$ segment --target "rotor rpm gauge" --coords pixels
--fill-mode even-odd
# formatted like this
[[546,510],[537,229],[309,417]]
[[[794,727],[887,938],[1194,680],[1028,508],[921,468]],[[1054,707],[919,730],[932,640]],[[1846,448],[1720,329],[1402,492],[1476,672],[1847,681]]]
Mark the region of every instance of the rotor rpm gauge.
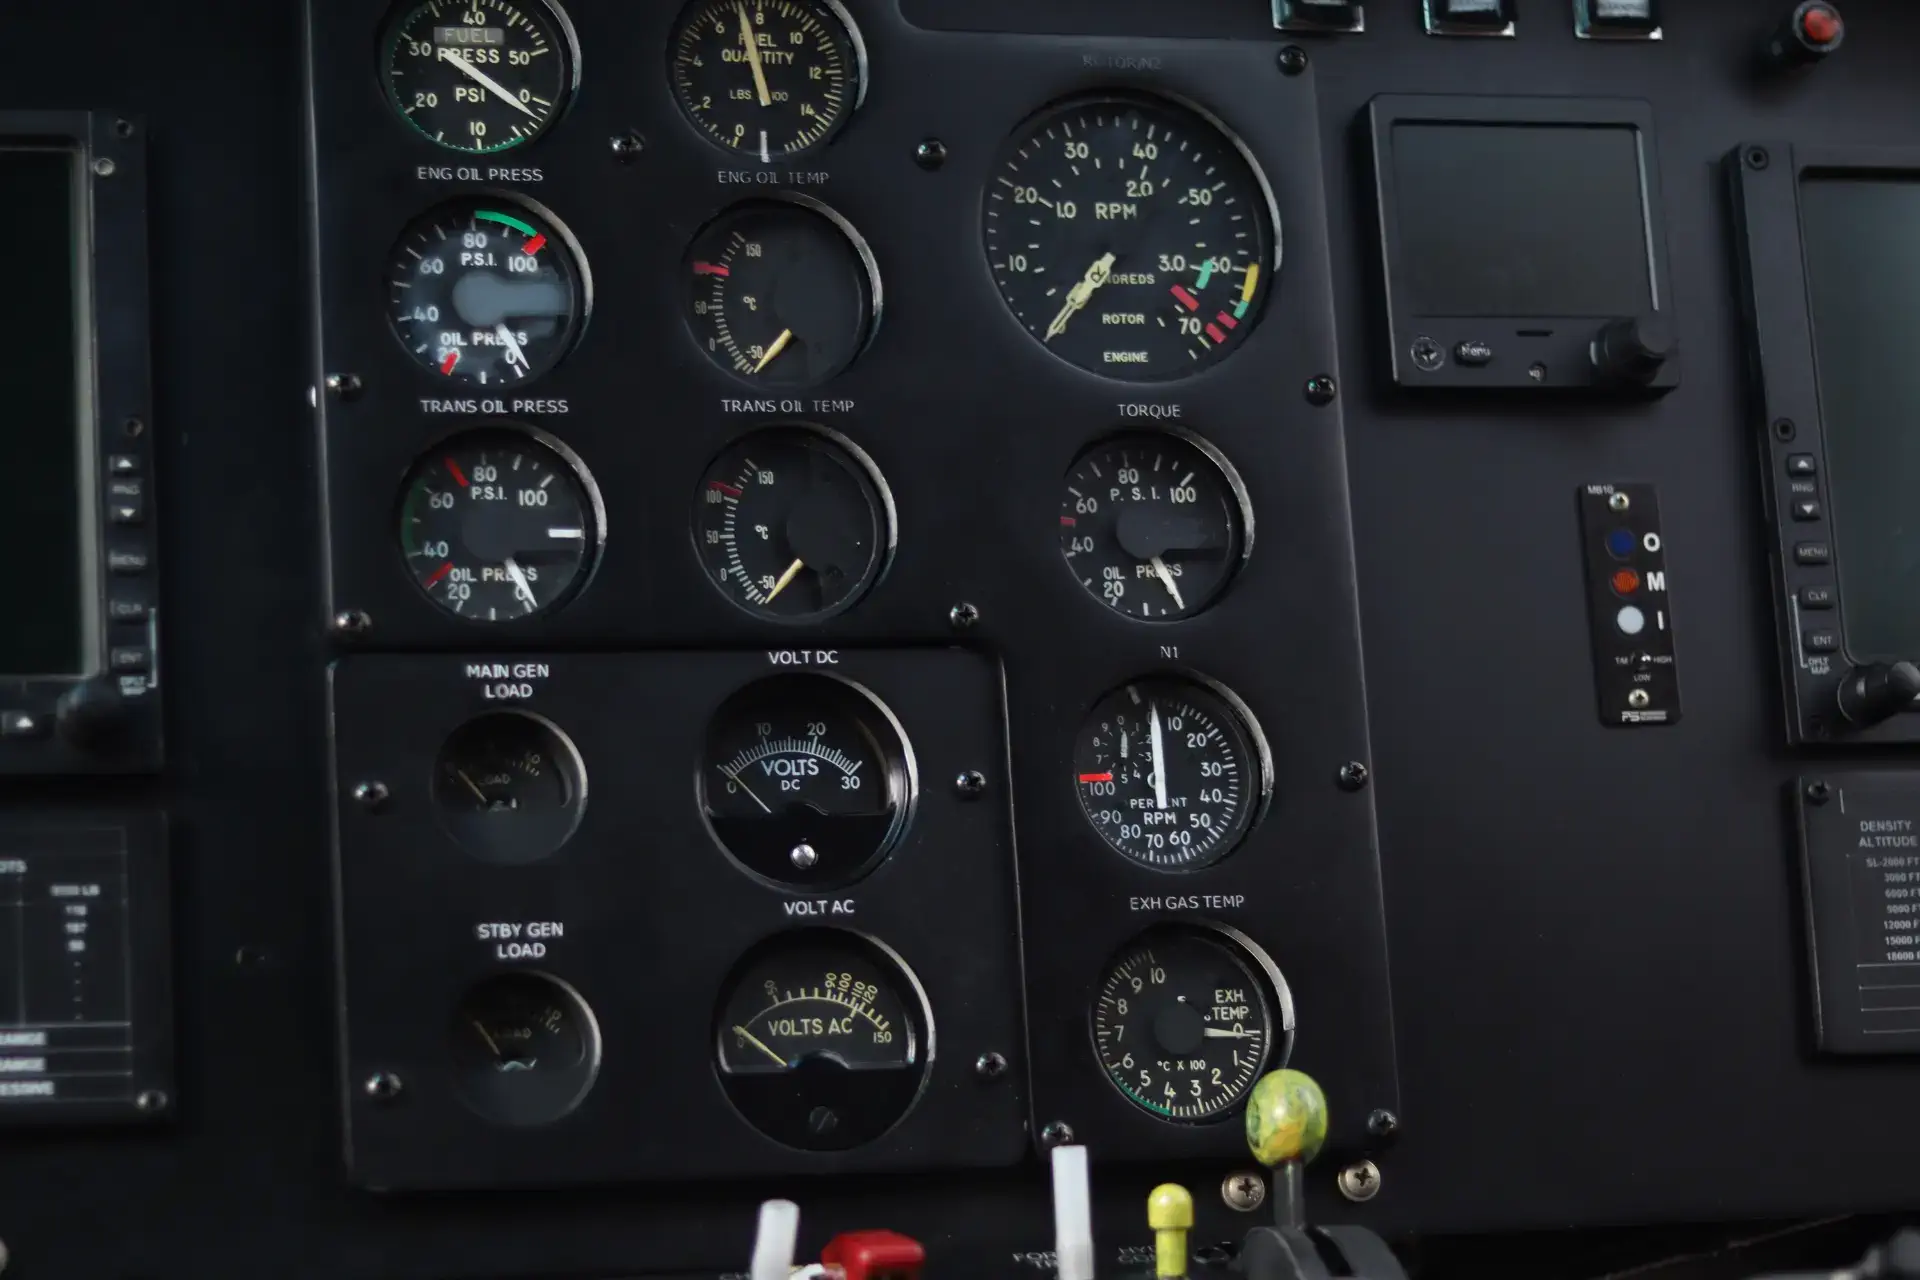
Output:
[[571,34],[560,14],[540,0],[428,0],[400,5],[390,20],[383,44],[383,75],[390,100],[403,119],[430,140],[448,149],[475,154],[496,153],[527,143],[540,136],[560,113],[576,85],[576,62]]
[[1134,682],[1101,699],[1082,728],[1074,756],[1075,784],[1085,813],[1099,837],[1118,853],[1142,865],[1166,871],[1193,871],[1216,863],[1237,847],[1265,802],[1272,785],[1272,763],[1256,726],[1224,697],[1198,682],[1159,676]]
[[808,1150],[844,1150],[878,1138],[907,1113],[920,1092],[931,1055],[930,1023],[920,985],[896,953],[869,938],[834,930],[812,930],[778,936],[749,955],[730,978],[716,1018],[717,1066],[724,1089],[739,1112],[760,1131],[787,1145]]
[[409,572],[426,596],[445,611],[479,623],[498,623],[542,614],[564,603],[583,585],[603,539],[605,519],[599,496],[577,461],[563,455],[558,443],[524,430],[503,427],[478,430],[453,437],[419,459],[405,484],[399,510],[399,543]]
[[466,200],[435,209],[409,226],[392,252],[388,278],[391,323],[397,339],[416,363],[444,381],[490,387],[523,383],[547,371],[566,354],[585,324],[589,292],[570,237],[551,221],[522,206],[495,200]]
[[736,442],[708,468],[695,502],[694,535],[697,550],[711,579],[737,607],[768,620],[792,623],[815,621],[849,608],[874,584],[895,544],[893,508],[875,468],[853,445],[825,432],[793,426],[760,432]]
[[906,825],[912,792],[912,762],[904,737],[890,713],[862,689],[832,676],[795,674],[761,680],[733,696],[719,710],[710,728],[700,778],[701,801],[711,827],[723,846],[747,869],[779,884],[812,888],[844,883],[861,875],[889,851]]
[[839,5],[828,0],[694,0],[682,14],[670,44],[672,86],[682,111],[703,136],[725,149],[767,163],[801,157],[825,145],[857,106],[864,90],[864,59],[855,29]]
[[[1294,1030],[1290,995],[1273,962],[1243,937],[1207,928],[1181,928],[1153,932],[1130,944],[1108,967],[1091,1012],[1097,1057],[1110,1079],[1132,1103],[1164,1119],[1192,1124],[1217,1119],[1243,1102],[1272,1057],[1284,1064]],[[1270,988],[1280,1007],[1278,1026],[1270,999]]]
[[1009,308],[1030,334],[1055,354],[1089,372],[1129,381],[1162,381],[1184,377],[1215,364],[1242,344],[1256,325],[1278,260],[1276,218],[1267,188],[1234,139],[1195,112],[1153,97],[1095,96],[1056,105],[1029,123],[1011,144],[988,188],[983,232],[991,270]]
[[1216,454],[1186,437],[1160,433],[1143,433],[1107,440],[1081,457],[1069,472],[1059,511],[1061,552],[1082,588],[1116,611],[1145,621],[1170,621],[1194,616],[1218,598],[1246,555],[1252,520],[1243,489]]

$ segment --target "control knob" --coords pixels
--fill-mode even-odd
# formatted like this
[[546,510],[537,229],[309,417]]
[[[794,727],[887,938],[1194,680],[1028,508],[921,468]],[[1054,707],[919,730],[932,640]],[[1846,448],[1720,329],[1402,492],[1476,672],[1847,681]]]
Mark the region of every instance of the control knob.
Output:
[[1650,384],[1676,352],[1677,343],[1667,323],[1656,316],[1613,319],[1601,328],[1591,345],[1591,360],[1600,381],[1616,385],[1643,386]]
[[1838,699],[1840,713],[1849,724],[1863,728],[1882,722],[1907,709],[1920,694],[1920,667],[1909,661],[1891,663],[1875,663],[1853,668],[1840,685]]

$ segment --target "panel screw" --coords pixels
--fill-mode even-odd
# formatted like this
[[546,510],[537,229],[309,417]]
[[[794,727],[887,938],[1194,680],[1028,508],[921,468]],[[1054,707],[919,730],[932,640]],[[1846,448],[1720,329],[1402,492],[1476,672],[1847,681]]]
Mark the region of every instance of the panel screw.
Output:
[[378,1103],[390,1103],[398,1099],[404,1090],[404,1083],[396,1073],[381,1071],[368,1076],[363,1085],[363,1091],[368,1098]]
[[936,138],[928,138],[919,143],[915,152],[915,161],[923,169],[931,172],[942,167],[948,157],[948,150],[944,142]]
[[1276,61],[1280,71],[1290,76],[1297,76],[1306,70],[1309,64],[1309,59],[1305,50],[1296,45],[1288,45],[1279,50]]
[[332,621],[332,628],[335,633],[346,636],[357,636],[363,634],[370,628],[372,620],[365,612],[357,610],[343,610],[335,615]]
[[964,800],[973,800],[978,798],[986,789],[986,777],[978,770],[967,770],[957,775],[954,782],[954,789],[957,796]]
[[967,629],[977,624],[980,618],[980,610],[973,603],[962,602],[953,606],[950,612],[950,624],[956,629]]
[[168,1096],[164,1091],[151,1089],[140,1092],[135,1099],[136,1108],[143,1113],[154,1113],[165,1110],[170,1102]]
[[1223,1201],[1227,1207],[1239,1212],[1250,1212],[1259,1208],[1264,1202],[1267,1192],[1265,1179],[1250,1171],[1240,1171],[1228,1175],[1222,1182],[1221,1193]]
[[103,178],[113,175],[116,171],[116,164],[112,159],[105,157],[95,158],[90,168],[94,174]]
[[1545,381],[1548,373],[1547,367],[1542,363],[1536,363],[1530,366],[1528,373],[1530,380],[1537,383]]
[[1337,384],[1332,377],[1324,374],[1309,379],[1305,385],[1305,394],[1308,402],[1316,406],[1324,406],[1332,402],[1337,394]]
[[1411,353],[1415,363],[1422,370],[1432,372],[1441,368],[1444,362],[1444,352],[1436,341],[1430,337],[1424,335],[1416,338],[1411,347]]
[[793,847],[790,853],[790,861],[795,868],[802,870],[808,870],[816,866],[819,860],[819,856],[816,849],[808,843],[802,842]]
[[1008,1065],[1006,1058],[1001,1053],[989,1051],[980,1055],[976,1061],[974,1069],[977,1076],[984,1081],[997,1081],[1005,1075]]
[[1764,147],[1754,146],[1747,149],[1744,156],[1745,162],[1750,168],[1759,171],[1767,169],[1770,164],[1770,154]]
[[1370,1112],[1367,1121],[1367,1130],[1371,1135],[1381,1138],[1388,1138],[1398,1133],[1399,1121],[1395,1113],[1388,1109],[1380,1108]]
[[1628,696],[1628,702],[1631,709],[1639,710],[1647,708],[1651,702],[1650,694],[1644,689],[1633,689]]
[[131,121],[124,119],[117,119],[112,126],[114,134],[118,137],[123,139],[132,137],[135,132],[135,126]]
[[1363,762],[1353,761],[1341,766],[1338,772],[1338,782],[1342,789],[1349,791],[1359,791],[1367,785],[1370,777],[1370,771]]
[[610,137],[609,144],[613,156],[622,163],[629,163],[640,155],[645,146],[644,140],[636,131]]
[[1772,425],[1773,433],[1776,439],[1782,442],[1788,442],[1795,439],[1797,433],[1796,424],[1790,419],[1782,418],[1775,421]]
[[1049,1149],[1070,1144],[1074,1141],[1074,1133],[1070,1126],[1063,1122],[1051,1122],[1044,1126],[1039,1134],[1042,1146]]
[[1817,805],[1825,805],[1830,799],[1832,794],[1830,785],[1823,780],[1815,780],[1807,784],[1805,791],[1806,799],[1811,803]]
[[832,1133],[838,1126],[840,1119],[837,1112],[827,1106],[820,1106],[813,1109],[808,1116],[808,1127],[812,1133],[822,1136]]
[[359,782],[353,789],[353,797],[360,806],[370,812],[377,812],[390,797],[390,791],[387,785],[377,780]]
[[1616,492],[1608,498],[1608,507],[1615,512],[1626,512],[1630,507],[1630,496],[1623,492]]
[[137,439],[145,433],[146,425],[140,417],[129,417],[123,423],[123,432],[130,439]]
[[359,375],[348,373],[331,373],[325,379],[325,385],[328,393],[344,400],[350,400],[358,396],[364,387]]
[[1340,1193],[1352,1202],[1365,1202],[1377,1197],[1381,1186],[1381,1172],[1371,1160],[1363,1160],[1341,1170],[1337,1180]]

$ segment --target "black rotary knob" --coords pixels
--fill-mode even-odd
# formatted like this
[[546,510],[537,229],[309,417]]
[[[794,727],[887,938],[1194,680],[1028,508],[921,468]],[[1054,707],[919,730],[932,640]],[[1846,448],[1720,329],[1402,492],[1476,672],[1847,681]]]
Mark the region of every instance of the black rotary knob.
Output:
[[1867,727],[1886,720],[1908,708],[1920,694],[1920,668],[1908,660],[1890,664],[1876,663],[1851,669],[1838,690],[1839,709],[1845,720],[1856,727]]
[[1677,342],[1665,321],[1653,316],[1614,319],[1601,328],[1592,345],[1592,361],[1599,378],[1605,382],[1624,385],[1646,385],[1651,383],[1677,351]]

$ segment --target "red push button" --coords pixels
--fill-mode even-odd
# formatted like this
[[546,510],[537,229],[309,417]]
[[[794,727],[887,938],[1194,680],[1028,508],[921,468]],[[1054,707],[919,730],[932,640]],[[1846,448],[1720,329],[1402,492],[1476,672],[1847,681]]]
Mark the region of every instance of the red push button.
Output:
[[1824,5],[1815,5],[1807,8],[1801,16],[1802,33],[1809,43],[1821,46],[1830,45],[1840,38],[1843,28],[1842,21],[1837,11]]

